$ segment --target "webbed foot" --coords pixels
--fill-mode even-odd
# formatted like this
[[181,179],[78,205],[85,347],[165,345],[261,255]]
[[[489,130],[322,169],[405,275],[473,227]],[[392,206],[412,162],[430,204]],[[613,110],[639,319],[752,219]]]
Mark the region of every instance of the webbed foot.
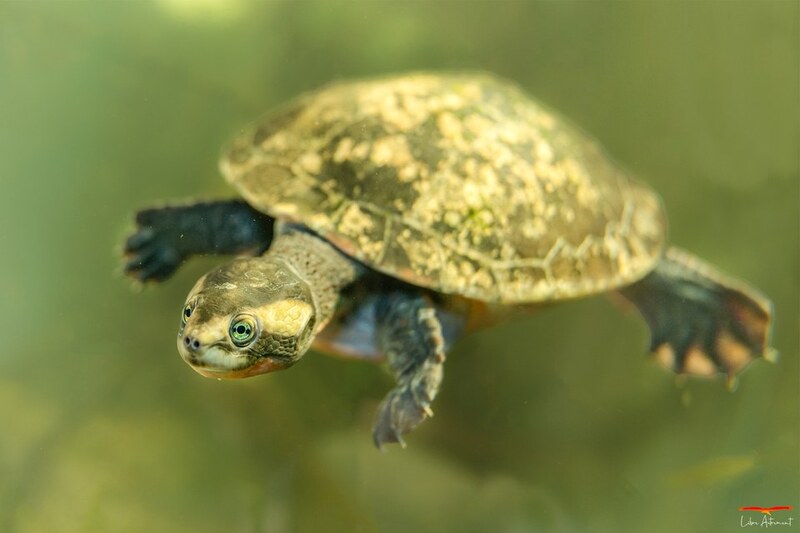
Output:
[[184,260],[185,254],[180,245],[181,234],[176,232],[175,217],[175,208],[167,208],[158,209],[148,209],[140,211],[136,214],[136,231],[126,239],[123,251],[127,260],[123,268],[124,272],[140,281],[161,281],[171,276]]
[[771,302],[754,290],[716,271],[693,256],[671,247],[656,269],[644,279],[620,291],[624,296],[634,303],[649,325],[651,332],[651,351],[661,365],[680,374],[710,377],[717,374],[726,374],[730,384],[735,384],[735,378],[754,358],[763,357],[769,359],[775,356],[769,345],[770,324],[772,313]]

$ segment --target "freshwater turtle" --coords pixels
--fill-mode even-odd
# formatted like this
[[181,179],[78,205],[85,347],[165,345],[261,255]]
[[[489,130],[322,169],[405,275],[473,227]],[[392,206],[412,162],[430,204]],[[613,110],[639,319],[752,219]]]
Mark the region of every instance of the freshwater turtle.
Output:
[[685,252],[665,246],[666,222],[660,198],[611,161],[592,139],[506,81],[490,75],[416,73],[379,79],[337,83],[299,97],[241,132],[221,157],[221,172],[243,199],[146,209],[136,214],[137,229],[125,243],[126,272],[141,281],[164,280],[191,254],[240,254],[202,277],[190,291],[183,310],[177,344],[182,358],[203,376],[238,378],[289,368],[310,348],[339,355],[386,362],[397,382],[379,409],[373,433],[377,446],[396,441],[432,414],[431,405],[441,385],[446,351],[461,336],[507,316],[561,300],[611,292],[634,304],[651,330],[651,351],[660,363],[678,373],[705,376],[723,373],[732,378],[756,357],[769,355],[770,302],[756,291],[721,274]]

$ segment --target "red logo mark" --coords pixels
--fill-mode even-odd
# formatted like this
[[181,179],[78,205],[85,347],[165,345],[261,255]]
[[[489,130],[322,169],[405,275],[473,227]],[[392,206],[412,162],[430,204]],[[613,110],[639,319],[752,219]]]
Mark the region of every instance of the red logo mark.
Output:
[[769,507],[749,506],[744,507],[740,507],[738,511],[756,511],[771,516],[772,511],[786,510],[790,510],[794,507],[790,506],[775,506]]

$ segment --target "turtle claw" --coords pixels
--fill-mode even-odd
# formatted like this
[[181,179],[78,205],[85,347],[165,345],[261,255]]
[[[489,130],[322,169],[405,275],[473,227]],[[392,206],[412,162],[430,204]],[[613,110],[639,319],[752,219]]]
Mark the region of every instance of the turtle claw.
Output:
[[124,245],[123,252],[127,259],[123,269],[125,273],[142,282],[153,281],[161,281],[171,276],[184,260],[184,255],[175,242],[175,233],[170,220],[159,220],[159,210],[150,209],[139,212],[136,217],[138,229],[129,236]]
[[141,253],[133,255],[127,262],[124,267],[124,272],[132,276],[141,282],[152,281],[161,281],[171,276],[181,263],[183,259],[174,249],[168,248],[147,248]]
[[142,250],[144,248],[154,240],[155,236],[155,229],[151,226],[139,226],[138,230],[127,238],[123,249],[124,253],[129,254]]
[[772,348],[768,348],[763,357],[767,362],[774,364],[778,362],[780,358],[780,355],[778,351]]

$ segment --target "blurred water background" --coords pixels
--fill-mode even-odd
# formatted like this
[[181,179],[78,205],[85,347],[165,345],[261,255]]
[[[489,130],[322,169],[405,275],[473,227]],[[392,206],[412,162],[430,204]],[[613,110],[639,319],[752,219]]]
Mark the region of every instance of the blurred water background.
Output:
[[[797,1],[723,2],[425,2],[166,0],[156,2],[0,1],[0,532],[219,532],[359,531],[363,532],[730,531],[740,529],[740,505],[794,505],[795,528],[800,525],[799,242],[800,5]],[[601,297],[559,306],[476,335],[451,352],[436,417],[409,436],[409,449],[378,453],[369,441],[373,412],[392,381],[380,368],[311,354],[289,372],[225,383],[200,377],[182,362],[173,346],[183,299],[190,287],[216,260],[195,260],[166,285],[136,293],[119,274],[118,247],[137,207],[177,199],[232,196],[215,169],[220,146],[243,124],[286,99],[330,81],[416,69],[486,69],[512,79],[598,137],[614,156],[661,193],[669,210],[671,240],[759,287],[774,300],[777,313],[774,342],[782,357],[779,364],[755,363],[732,394],[719,382],[691,381],[683,388],[645,356],[645,325]]]

